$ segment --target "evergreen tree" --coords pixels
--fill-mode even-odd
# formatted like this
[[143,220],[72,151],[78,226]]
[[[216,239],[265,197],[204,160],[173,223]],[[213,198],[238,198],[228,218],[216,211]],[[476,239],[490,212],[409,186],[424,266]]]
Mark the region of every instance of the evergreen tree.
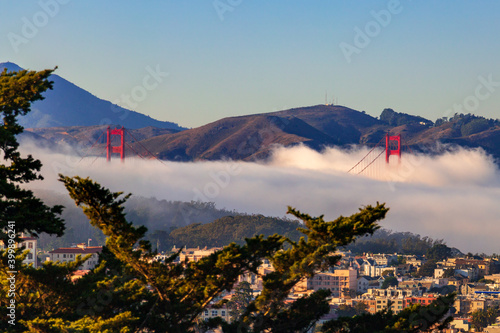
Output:
[[434,271],[437,266],[436,261],[431,259],[431,260],[426,261],[418,270],[415,275],[418,277],[425,277],[434,276]]
[[236,320],[242,315],[250,304],[254,297],[252,292],[251,285],[245,281],[241,281],[238,285],[234,291],[234,293],[227,305],[229,312],[230,316]]
[[381,288],[382,289],[386,289],[391,286],[396,286],[398,285],[398,281],[396,277],[392,276],[387,276],[383,282]]
[[1,119],[0,134],[0,150],[5,164],[0,164],[0,240],[7,240],[6,232],[9,220],[15,222],[15,231],[17,235],[23,232],[30,232],[34,237],[43,232],[61,236],[64,230],[64,223],[58,216],[62,211],[62,206],[48,207],[29,190],[21,188],[19,185],[44,178],[39,174],[41,167],[41,162],[30,155],[23,158],[18,150],[19,144],[15,136],[23,132],[23,127],[18,124],[17,118],[30,112],[31,103],[43,99],[42,93],[52,88],[52,84],[48,79],[53,70],[45,70],[40,72],[30,71],[8,72],[6,68],[0,75],[0,115]]
[[477,310],[471,313],[471,323],[473,327],[474,328],[478,331],[480,331],[484,328],[491,324],[495,323],[496,319],[500,314],[499,308],[491,307],[490,308],[482,310]]
[[447,246],[444,244],[435,244],[434,246],[427,251],[426,255],[427,259],[431,259],[437,261],[444,260],[452,256],[452,249]]
[[330,309],[326,300],[331,292],[322,290],[300,299],[288,307],[284,307],[284,301],[292,289],[301,279],[312,276],[319,270],[325,270],[337,263],[340,256],[332,256],[338,246],[345,246],[359,236],[374,232],[378,228],[377,221],[384,217],[388,209],[382,204],[366,207],[350,217],[341,217],[331,222],[324,221],[322,216],[315,219],[290,207],[289,212],[304,222],[304,227],[298,229],[307,236],[296,243],[283,236],[275,235],[265,238],[261,235],[248,239],[244,245],[231,244],[222,250],[196,262],[187,262],[182,265],[173,264],[179,253],[174,254],[164,263],[151,260],[154,255],[150,243],[142,239],[146,231],[145,227],[136,227],[125,219],[123,205],[129,196],[111,192],[89,179],[60,177],[76,205],[80,205],[92,224],[101,229],[107,237],[106,247],[135,274],[137,278],[151,289],[152,303],[144,305],[150,308],[150,318],[144,318],[144,327],[153,330],[165,330],[171,332],[192,330],[199,315],[222,291],[231,289],[239,276],[245,272],[257,273],[257,269],[265,257],[273,264],[275,271],[263,277],[263,289],[261,294],[250,304],[237,322],[222,325],[227,332],[235,330],[242,324],[260,331],[273,330],[292,331],[306,329]]
[[453,268],[447,268],[444,270],[443,277],[444,278],[450,278],[455,276],[455,269]]

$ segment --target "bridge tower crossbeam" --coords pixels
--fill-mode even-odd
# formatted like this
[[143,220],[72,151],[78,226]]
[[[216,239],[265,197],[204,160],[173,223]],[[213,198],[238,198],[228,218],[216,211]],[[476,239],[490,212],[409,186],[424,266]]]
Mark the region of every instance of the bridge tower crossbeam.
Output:
[[[401,134],[400,134],[396,136],[390,136],[387,132],[386,139],[386,150],[385,148],[386,154],[386,163],[389,163],[389,159],[391,155],[397,155],[398,157],[398,161],[401,162]],[[397,148],[393,150],[393,144],[390,143],[394,141],[398,142],[397,143]]]
[[[119,153],[120,155],[121,161],[124,162],[125,158],[125,150],[124,127],[120,129],[111,129],[108,125],[107,132],[107,141],[106,152],[107,161],[110,162],[112,153]],[[113,135],[119,135],[121,138],[121,142],[120,146],[112,146],[111,143],[111,136]]]

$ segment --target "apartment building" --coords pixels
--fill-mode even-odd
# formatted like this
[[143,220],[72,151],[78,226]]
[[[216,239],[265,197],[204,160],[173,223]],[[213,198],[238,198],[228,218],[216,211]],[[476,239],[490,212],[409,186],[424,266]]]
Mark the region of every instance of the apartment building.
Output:
[[400,313],[404,308],[404,299],[401,297],[395,298],[397,297],[377,297],[373,299],[369,299],[365,301],[368,306],[367,311],[373,314],[377,312],[381,311],[387,308],[390,302],[392,303],[391,306],[392,311],[396,314]]
[[[208,256],[217,251],[222,250],[222,247],[218,247],[210,248],[205,247],[200,249],[200,247],[196,247],[198,248],[184,248],[179,255],[179,262],[183,262],[187,260],[188,262],[197,261],[204,257]],[[172,250],[172,252],[177,252],[179,249],[174,246]]]
[[315,291],[321,289],[329,289],[332,293],[332,297],[345,297],[349,295],[345,292],[347,289],[357,291],[357,271],[351,268],[349,269],[340,269],[333,272],[323,272],[317,273],[313,278],[306,278],[302,280],[295,286],[294,291],[297,292],[303,292],[307,290],[311,290]]
[[201,314],[200,316],[202,320],[207,320],[207,319],[219,317],[230,323],[231,321],[231,317],[229,313],[229,309],[228,309],[224,306],[220,308],[214,308],[210,306],[208,306]]

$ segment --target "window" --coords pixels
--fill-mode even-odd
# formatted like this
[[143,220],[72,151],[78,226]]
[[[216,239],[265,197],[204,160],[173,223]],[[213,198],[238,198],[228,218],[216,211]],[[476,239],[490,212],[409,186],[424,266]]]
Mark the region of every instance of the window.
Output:
[[69,258],[73,258],[73,254],[68,255],[71,257]]
[[63,258],[66,258],[66,254],[63,254]]
[[207,310],[204,311],[205,316],[208,316],[209,315],[209,311]]
[[213,318],[214,317],[217,316],[217,310],[212,310],[211,314]]
[[32,260],[33,258],[33,257],[32,253],[28,253],[27,258],[28,260]]
[[33,242],[28,242],[28,248],[32,249],[33,247]]
[[223,316],[223,318],[226,314],[225,310],[221,310],[221,316]]

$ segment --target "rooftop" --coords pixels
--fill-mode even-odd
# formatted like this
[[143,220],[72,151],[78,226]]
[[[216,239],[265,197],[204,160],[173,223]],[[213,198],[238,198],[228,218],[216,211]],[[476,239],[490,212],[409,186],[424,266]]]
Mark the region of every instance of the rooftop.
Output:
[[102,250],[102,246],[91,246],[89,247],[77,247],[63,248],[59,248],[49,252],[51,254],[66,253],[81,254],[100,253]]

